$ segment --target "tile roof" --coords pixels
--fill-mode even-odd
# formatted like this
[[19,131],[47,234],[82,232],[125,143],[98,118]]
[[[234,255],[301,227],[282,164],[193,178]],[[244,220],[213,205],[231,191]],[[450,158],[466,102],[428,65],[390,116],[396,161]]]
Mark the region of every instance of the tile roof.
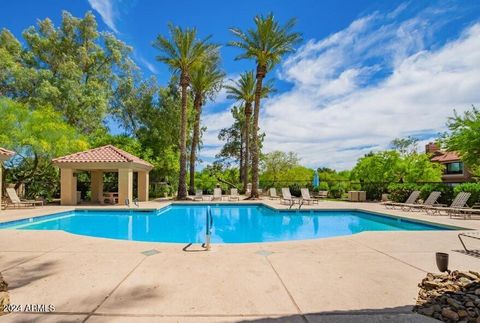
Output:
[[13,156],[14,154],[15,156],[15,152],[5,149],[1,147],[0,148],[0,155],[1,157],[5,157],[9,158]]
[[112,145],[107,145],[100,147],[91,149],[86,151],[80,152],[57,158],[53,159],[53,162],[57,164],[70,163],[134,163],[149,167],[153,167],[151,164],[127,152]]
[[460,161],[461,159],[459,155],[455,152],[438,152],[436,155],[431,158],[431,161],[438,162],[451,162]]

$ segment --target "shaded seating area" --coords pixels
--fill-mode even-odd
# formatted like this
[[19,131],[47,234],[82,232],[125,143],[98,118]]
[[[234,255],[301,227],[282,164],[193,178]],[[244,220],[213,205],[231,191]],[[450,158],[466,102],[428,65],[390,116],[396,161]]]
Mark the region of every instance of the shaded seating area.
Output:
[[[112,145],[104,146],[73,154],[57,158],[53,160],[53,164],[61,169],[61,205],[76,205],[78,201],[77,192],[77,173],[83,171],[90,172],[91,184],[91,201],[102,204],[105,202],[111,203],[130,204],[133,202],[133,186],[134,173],[137,173],[137,187],[138,201],[148,201],[149,187],[149,173],[153,167],[151,164],[135,156]],[[118,192],[104,192],[103,188],[104,184],[103,179],[106,172],[118,172]]]
[[43,206],[43,201],[35,200],[30,200],[20,199],[17,194],[14,188],[6,188],[6,192],[8,197],[7,206],[20,207],[30,207],[28,206],[34,207],[37,205]]
[[2,208],[6,207],[6,202],[4,202],[4,199],[2,195],[3,193],[3,185],[2,181],[3,177],[2,170],[3,172],[3,162],[9,159],[15,155],[15,153],[14,152],[1,147],[0,148],[0,210],[1,212]]

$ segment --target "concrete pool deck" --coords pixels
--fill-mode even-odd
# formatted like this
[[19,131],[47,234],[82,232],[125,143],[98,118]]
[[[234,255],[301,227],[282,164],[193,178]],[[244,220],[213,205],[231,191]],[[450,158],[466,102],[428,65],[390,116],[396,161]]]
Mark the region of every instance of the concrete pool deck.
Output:
[[[0,271],[9,285],[11,304],[53,304],[56,311],[50,314],[31,314],[19,313],[0,316],[0,321],[63,322],[76,321],[101,322],[268,322],[268,317],[283,322],[346,322],[369,321],[430,322],[435,321],[410,312],[418,291],[417,285],[427,272],[437,272],[433,253],[440,251],[450,253],[450,269],[480,271],[480,259],[458,252],[462,248],[457,238],[458,231],[427,231],[365,232],[349,236],[301,241],[223,245],[214,245],[212,251],[184,252],[182,244],[148,243],[105,239],[74,235],[59,231],[41,231],[1,230],[0,235]],[[323,201],[317,206],[305,206],[304,209],[359,209],[479,230],[480,220],[454,220],[447,217],[388,210],[376,203],[356,203]],[[42,208],[4,211],[0,212],[0,222],[68,210],[73,208],[54,206],[47,206]],[[168,202],[149,202],[141,204],[141,208],[159,208]],[[266,204],[280,209],[278,201],[262,200]],[[473,247],[480,248],[480,243],[471,242]]]

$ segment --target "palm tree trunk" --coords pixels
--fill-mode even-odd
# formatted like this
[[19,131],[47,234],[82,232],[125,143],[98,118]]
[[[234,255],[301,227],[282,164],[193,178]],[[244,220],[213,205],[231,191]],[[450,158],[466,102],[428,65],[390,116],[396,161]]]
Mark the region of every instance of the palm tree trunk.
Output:
[[187,198],[186,175],[186,161],[187,157],[186,144],[187,115],[187,89],[189,82],[188,76],[184,73],[181,74],[180,81],[181,91],[182,95],[181,100],[181,116],[180,139],[180,156],[179,160],[180,164],[180,169],[178,186],[177,199],[181,200],[185,200]]
[[198,147],[200,134],[200,122],[201,112],[202,108],[201,95],[195,93],[194,104],[195,116],[193,132],[193,136],[191,145],[190,156],[190,173],[189,192],[191,195],[195,194],[195,169],[196,155],[196,151]]
[[252,111],[251,110],[251,102],[246,102],[245,109],[245,159],[243,185],[243,190],[245,191],[247,190],[248,178],[248,171],[250,160],[249,152],[251,148],[250,147],[249,141],[250,133],[250,125],[251,121],[250,120]]
[[239,179],[240,183],[243,183],[244,173],[244,136],[245,132],[244,131],[244,127],[242,126],[240,133],[240,142],[239,161]]
[[266,66],[261,65],[257,65],[255,98],[254,103],[254,107],[252,137],[251,154],[252,152],[252,187],[251,198],[256,200],[259,196],[258,190],[259,172],[259,154],[258,135],[259,123],[260,101],[262,90],[263,80],[266,74]]

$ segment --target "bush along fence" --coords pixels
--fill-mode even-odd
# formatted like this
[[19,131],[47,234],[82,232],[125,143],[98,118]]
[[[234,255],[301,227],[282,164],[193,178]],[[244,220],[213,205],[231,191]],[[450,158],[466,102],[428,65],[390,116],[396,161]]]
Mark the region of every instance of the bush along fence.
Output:
[[347,192],[353,190],[359,190],[366,191],[367,199],[371,201],[377,201],[381,200],[383,194],[389,194],[389,199],[398,202],[404,202],[414,190],[419,190],[421,199],[425,200],[432,191],[440,191],[441,195],[438,202],[444,204],[451,204],[455,196],[460,192],[470,192],[471,196],[467,204],[471,206],[480,202],[480,182],[472,182],[453,185],[440,182],[408,183],[374,182],[363,182],[343,180],[343,181],[321,181],[319,187],[313,188],[311,181],[260,182],[260,187],[267,191],[270,187],[275,187],[278,191],[283,187],[289,187],[293,196],[300,196],[300,188],[306,187],[314,192],[323,191],[328,191],[330,198],[338,199],[344,197]]

